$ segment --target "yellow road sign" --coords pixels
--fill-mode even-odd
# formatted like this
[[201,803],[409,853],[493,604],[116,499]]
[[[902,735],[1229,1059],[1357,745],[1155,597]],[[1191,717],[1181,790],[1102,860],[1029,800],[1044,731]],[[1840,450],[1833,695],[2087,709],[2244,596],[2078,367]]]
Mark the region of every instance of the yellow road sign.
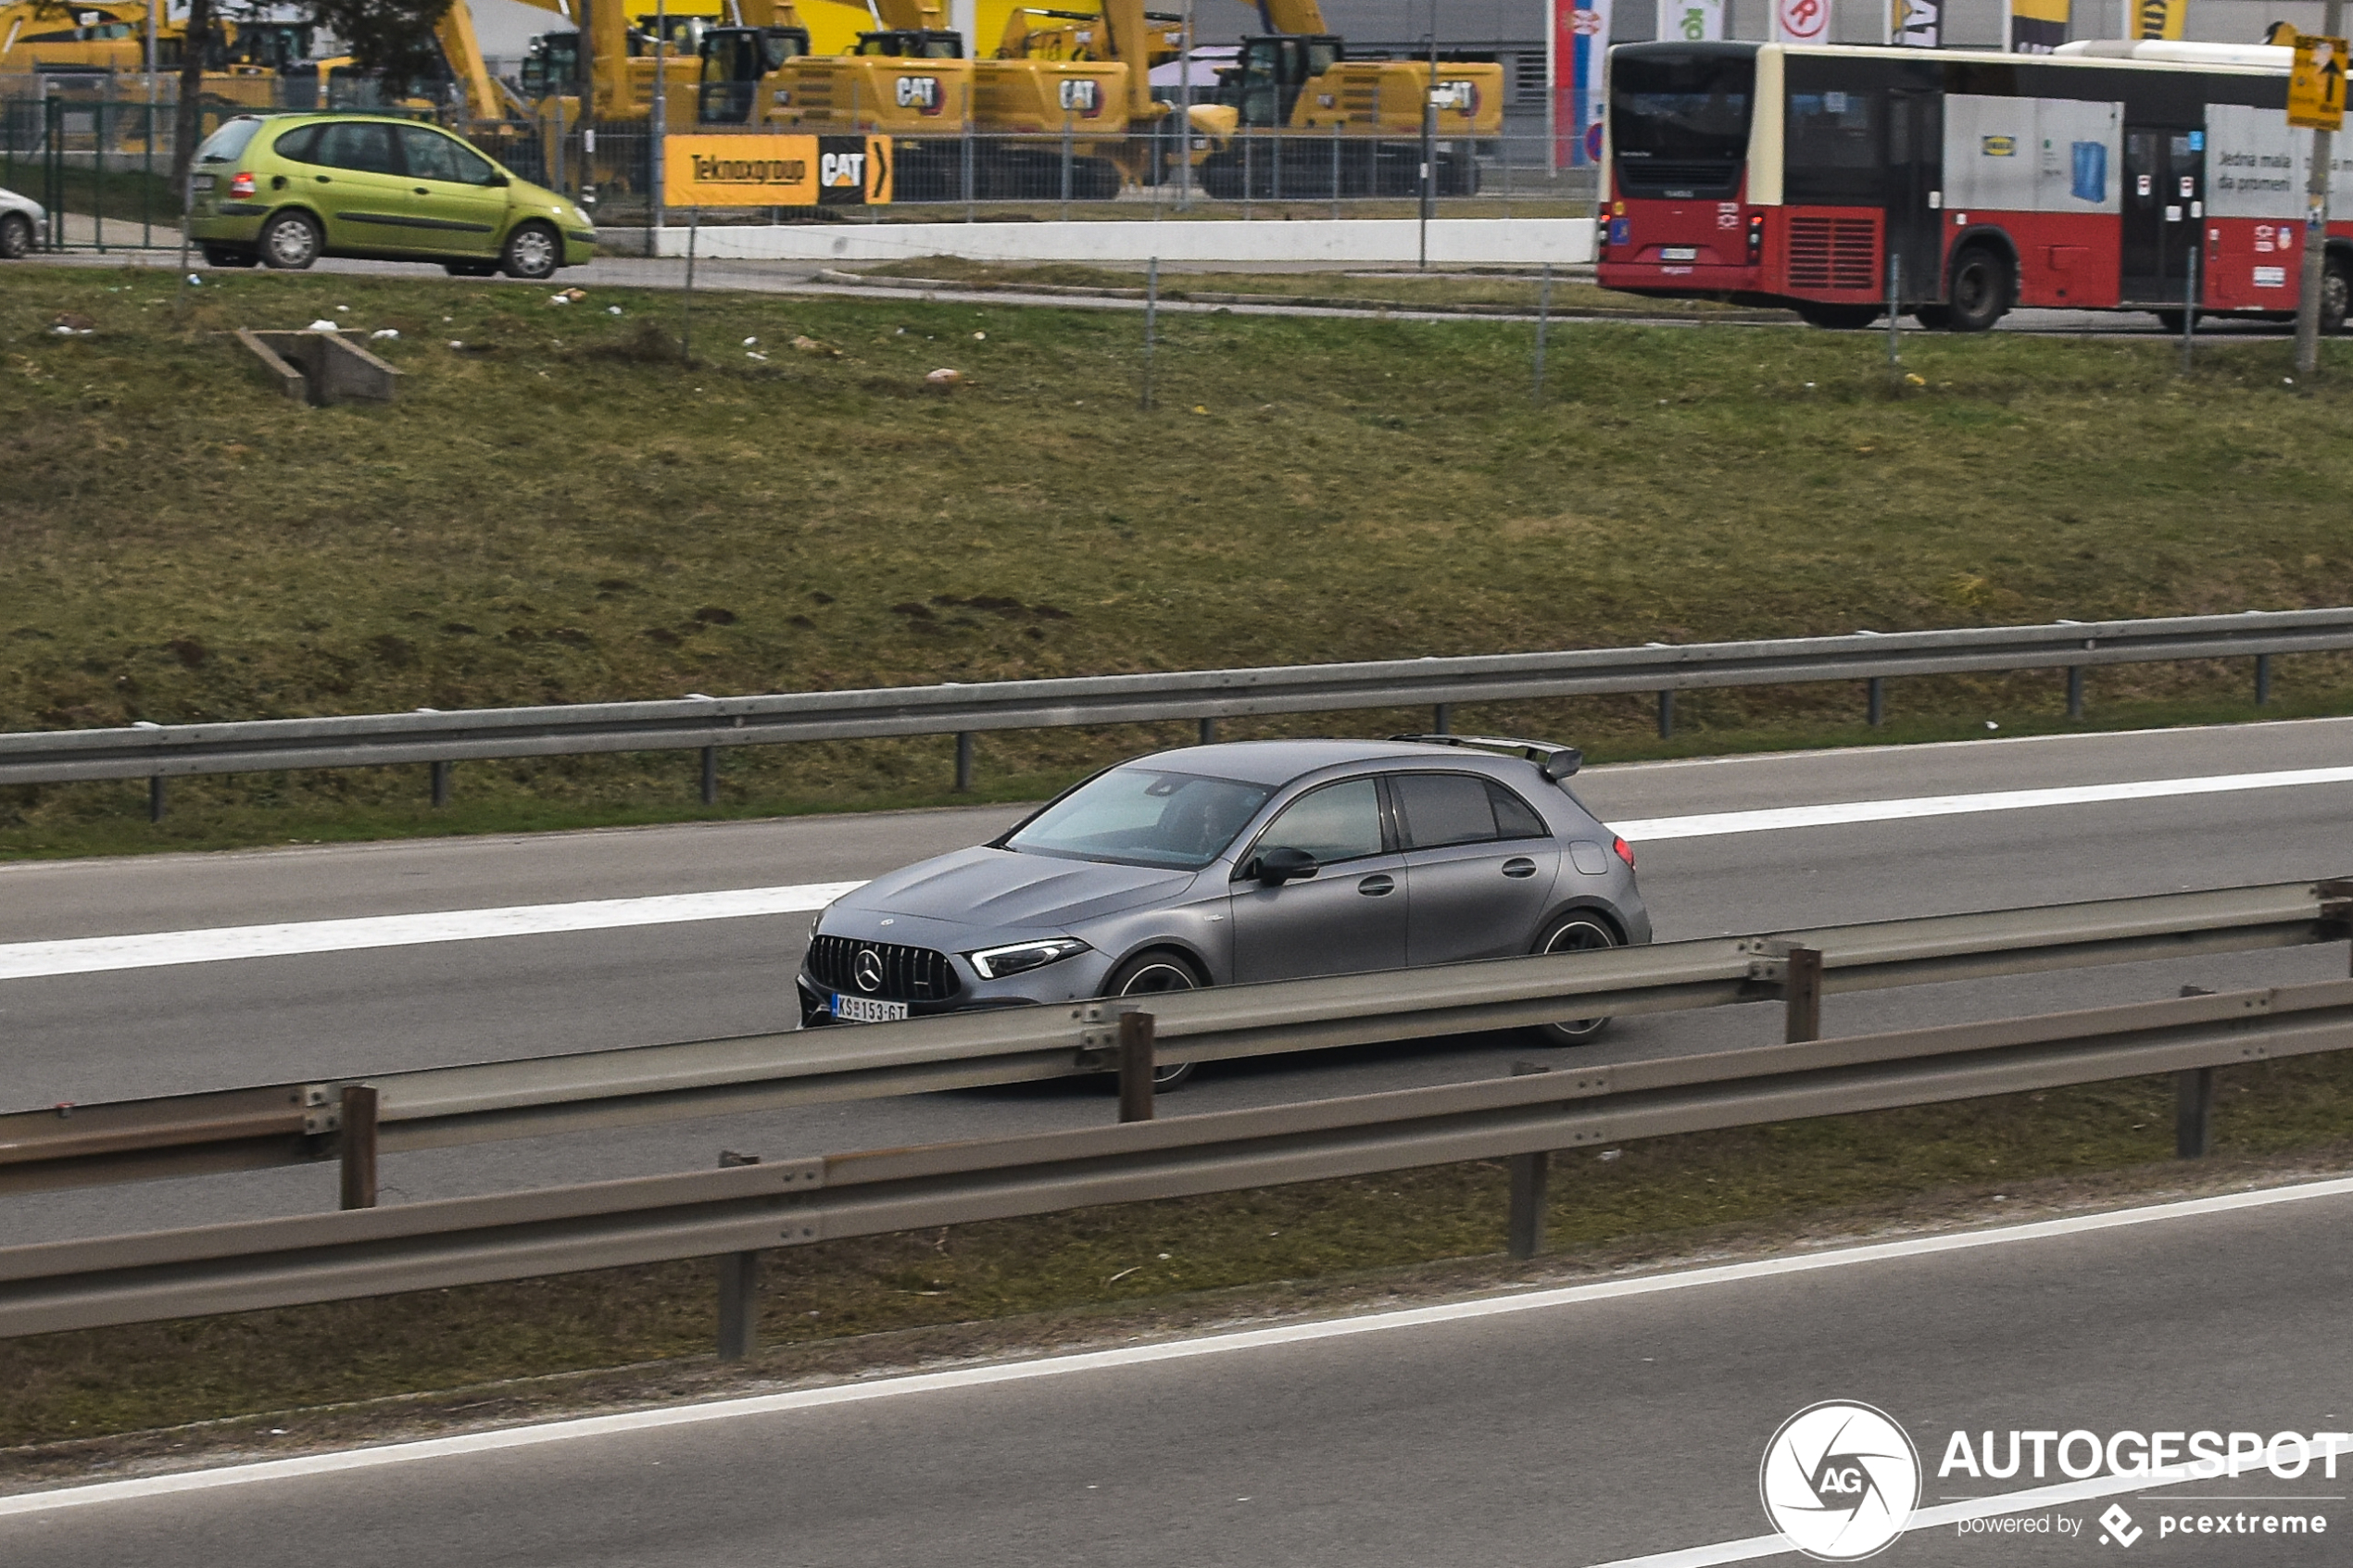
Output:
[[2342,129],[2348,50],[2346,39],[2298,33],[2295,41],[2295,61],[2288,92],[2287,117],[2290,126],[2334,131]]

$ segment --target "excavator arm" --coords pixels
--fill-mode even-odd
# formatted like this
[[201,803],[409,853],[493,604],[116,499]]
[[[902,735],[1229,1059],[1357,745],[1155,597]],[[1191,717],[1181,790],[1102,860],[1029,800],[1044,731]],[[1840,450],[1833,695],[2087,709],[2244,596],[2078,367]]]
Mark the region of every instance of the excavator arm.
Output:
[[1329,32],[1315,0],[1242,0],[1257,10],[1264,25],[1269,32],[1282,34],[1324,34]]
[[472,22],[471,9],[465,0],[454,0],[434,30],[441,50],[461,91],[468,118],[477,122],[505,119],[504,100],[495,89]]

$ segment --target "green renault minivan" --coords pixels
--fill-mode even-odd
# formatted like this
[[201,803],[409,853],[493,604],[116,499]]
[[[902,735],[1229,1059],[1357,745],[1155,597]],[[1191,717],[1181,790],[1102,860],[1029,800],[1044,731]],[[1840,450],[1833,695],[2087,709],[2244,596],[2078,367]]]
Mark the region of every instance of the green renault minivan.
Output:
[[596,234],[591,221],[576,203],[517,178],[461,139],[430,124],[383,115],[296,114],[225,120],[199,147],[193,169],[190,234],[211,265],[306,269],[321,256],[438,262],[454,274],[539,280],[593,258]]

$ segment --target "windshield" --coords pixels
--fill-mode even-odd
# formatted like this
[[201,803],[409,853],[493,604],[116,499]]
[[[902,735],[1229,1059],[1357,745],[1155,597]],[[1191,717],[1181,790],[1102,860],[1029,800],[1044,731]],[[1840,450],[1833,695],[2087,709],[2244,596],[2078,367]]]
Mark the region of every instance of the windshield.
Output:
[[196,162],[206,164],[235,161],[262,123],[258,119],[240,118],[224,122],[198,149]]
[[1610,132],[1619,181],[1632,194],[1696,196],[1725,193],[1737,182],[1747,144],[1755,71],[1754,45],[1659,45],[1617,50],[1611,61]]
[[1211,862],[1237,836],[1273,792],[1271,786],[1139,768],[1118,768],[1097,777],[1052,805],[1004,841],[1004,847],[1014,850],[1137,865],[1196,871]]

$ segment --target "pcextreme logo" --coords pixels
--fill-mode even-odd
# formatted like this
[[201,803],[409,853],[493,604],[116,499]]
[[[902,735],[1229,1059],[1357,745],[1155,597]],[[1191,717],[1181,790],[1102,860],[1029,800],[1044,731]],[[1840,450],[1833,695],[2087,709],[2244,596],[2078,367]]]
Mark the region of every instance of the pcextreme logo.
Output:
[[1843,1562],[1863,1560],[1885,1549],[1903,1533],[1920,1499],[1922,1468],[1917,1449],[1901,1425],[1870,1405],[1827,1400],[1801,1411],[1785,1422],[1768,1443],[1759,1472],[1760,1497],[1768,1520],[1800,1552],[1820,1561]]

